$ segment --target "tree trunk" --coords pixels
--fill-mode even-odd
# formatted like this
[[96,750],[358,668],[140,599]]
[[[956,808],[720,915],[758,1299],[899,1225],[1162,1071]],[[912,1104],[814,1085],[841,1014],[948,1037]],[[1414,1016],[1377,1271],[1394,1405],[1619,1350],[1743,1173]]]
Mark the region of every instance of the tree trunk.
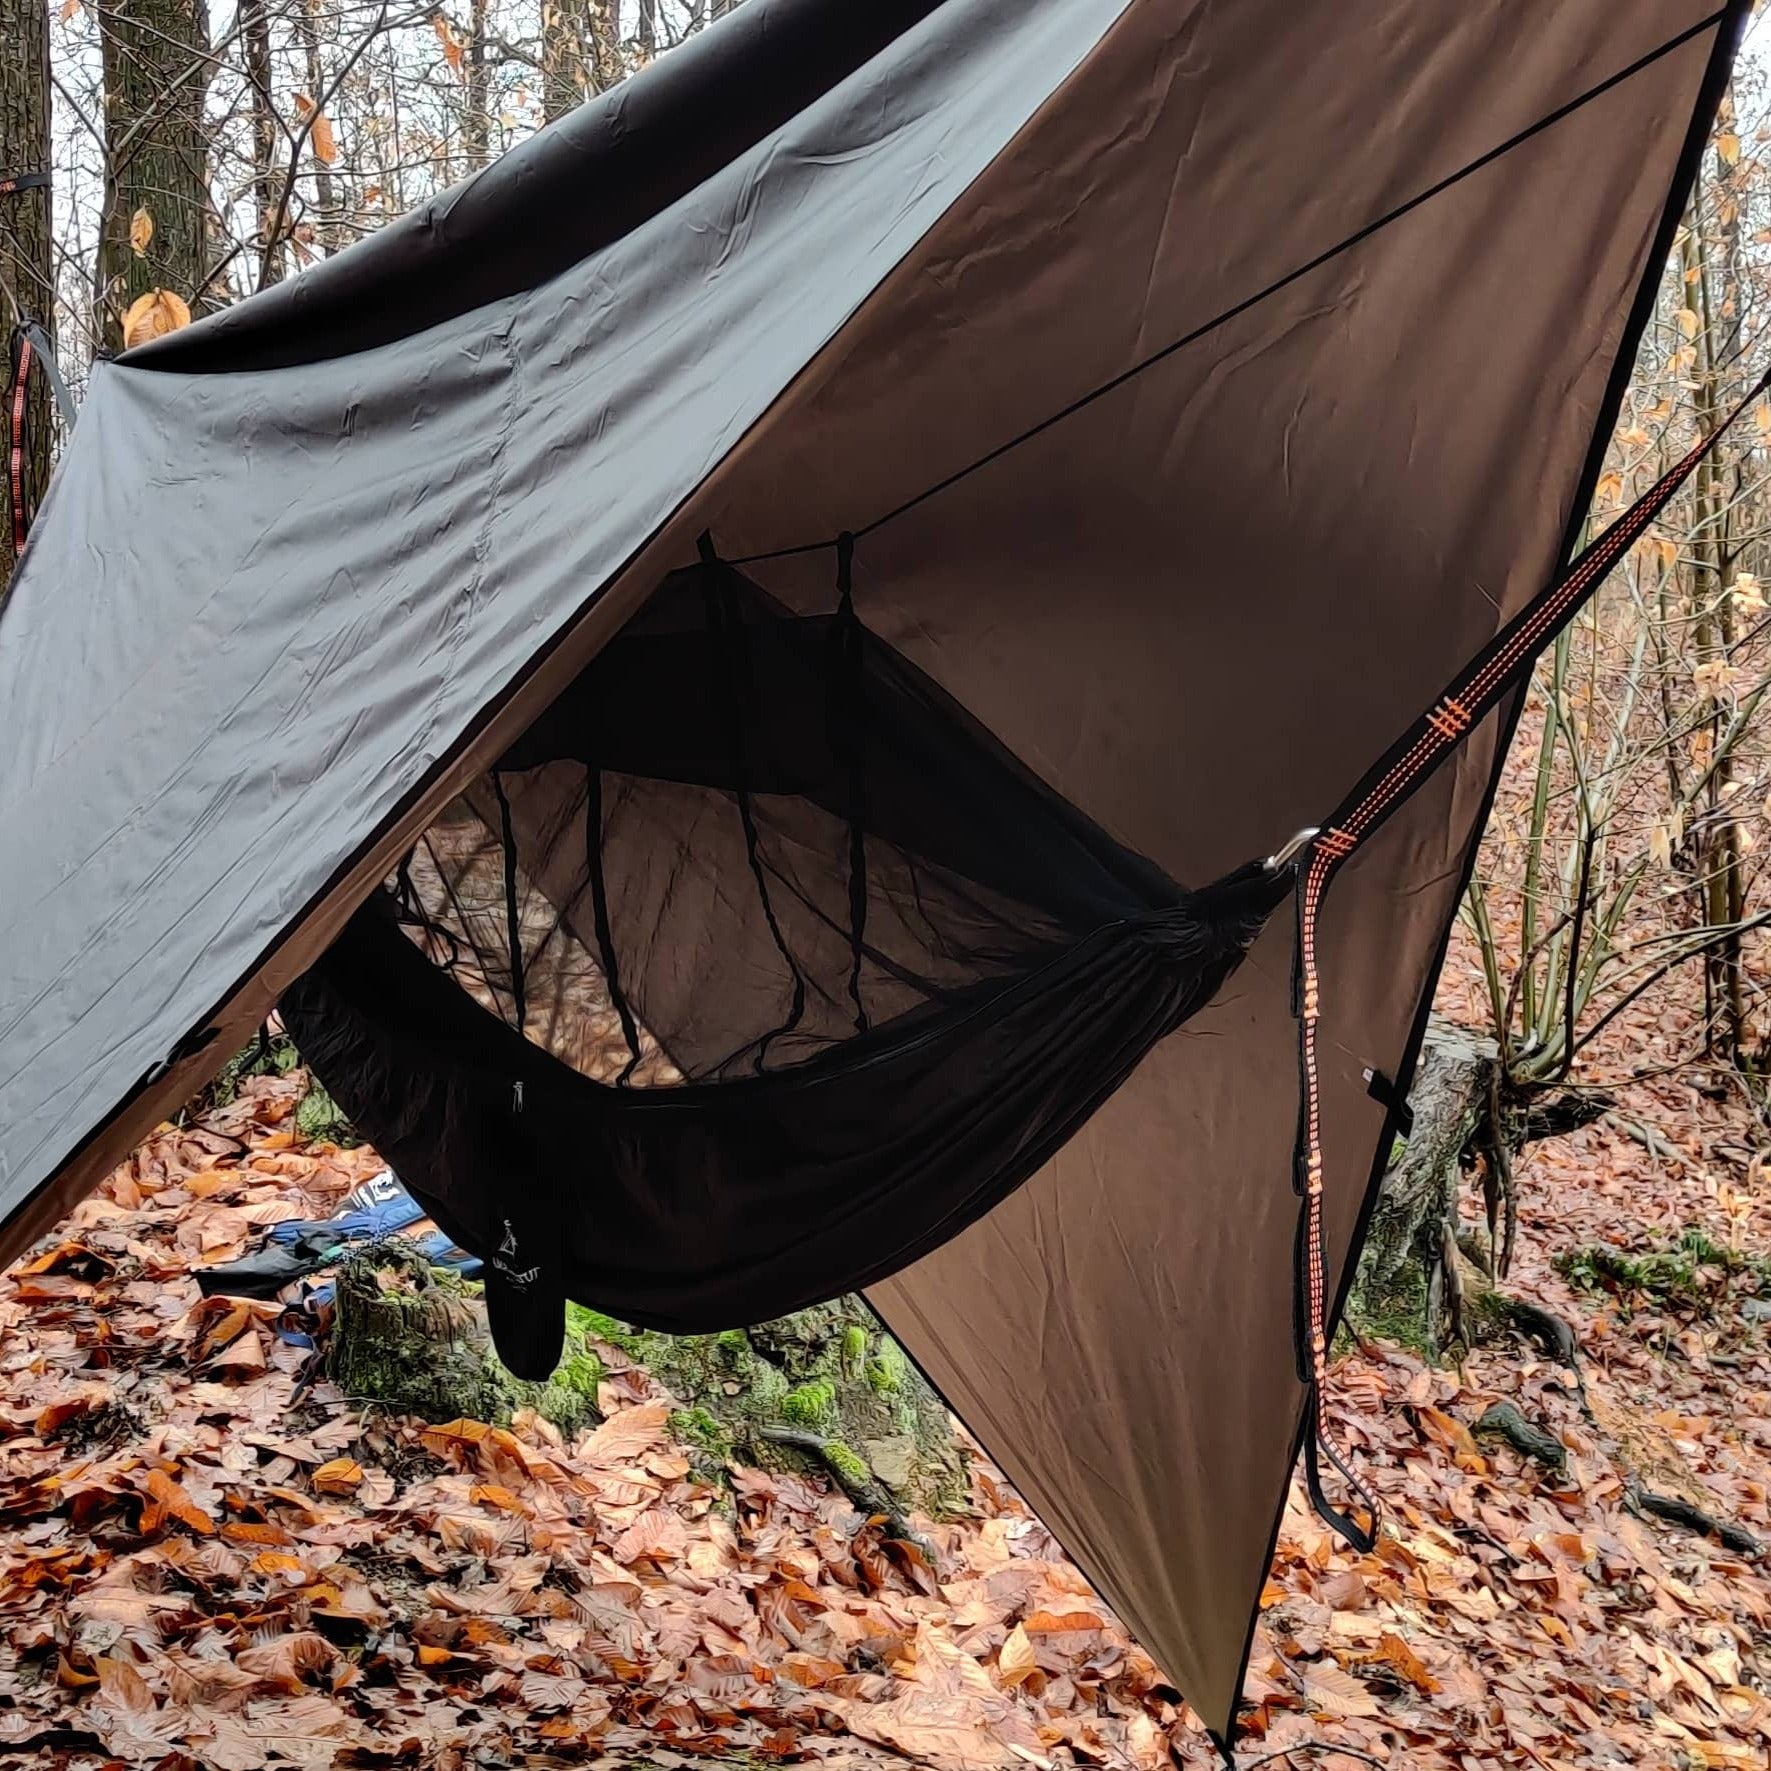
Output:
[[[133,300],[155,289],[166,289],[196,307],[204,280],[208,206],[207,147],[202,111],[209,76],[207,0],[94,0],[100,33],[105,95],[105,194],[98,262],[100,306],[109,348],[122,347],[121,317]],[[145,214],[152,231],[144,246],[137,217]]]
[[[43,0],[0,0],[0,165],[0,180],[27,173],[48,172],[50,164],[50,98],[47,8]],[[30,318],[49,331],[53,323],[54,291],[51,251],[51,191],[47,186],[0,195],[0,335],[9,334],[19,318]],[[34,373],[28,392],[25,413],[26,452],[23,505],[27,518],[41,498],[49,474],[52,415],[44,377]],[[10,483],[0,494],[0,600],[4,595],[14,567]],[[0,382],[7,395],[9,427],[11,387]]]
[[1396,1140],[1373,1213],[1348,1313],[1354,1328],[1426,1349],[1436,1343],[1434,1293],[1441,1288],[1446,1227],[1456,1228],[1458,1186],[1473,1139],[1485,1119],[1496,1050],[1493,1044],[1436,1019],[1429,1025],[1409,1100],[1415,1118],[1408,1138]]
[[350,1255],[337,1270],[333,1323],[327,1347],[327,1371],[351,1401],[382,1403],[434,1424],[465,1417],[503,1425],[519,1407],[531,1407],[569,1435],[597,1421],[596,1392],[603,1368],[578,1325],[570,1332],[560,1365],[546,1384],[525,1383],[507,1372],[492,1353],[485,1312],[477,1290],[447,1270],[435,1268],[397,1238]]
[[465,56],[465,86],[462,137],[467,174],[481,171],[490,161],[490,129],[489,100],[492,65],[489,57],[487,40],[488,0],[471,0],[470,27]]

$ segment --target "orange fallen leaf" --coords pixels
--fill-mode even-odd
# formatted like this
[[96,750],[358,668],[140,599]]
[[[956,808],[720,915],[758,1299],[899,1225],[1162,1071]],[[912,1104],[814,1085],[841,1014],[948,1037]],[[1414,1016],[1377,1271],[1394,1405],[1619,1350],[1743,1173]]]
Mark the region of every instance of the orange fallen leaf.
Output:
[[197,1198],[206,1198],[233,1187],[241,1185],[246,1178],[239,1170],[212,1170],[199,1171],[182,1182],[184,1190]]
[[1393,1632],[1385,1632],[1379,1638],[1378,1655],[1408,1682],[1424,1694],[1431,1695],[1440,1690],[1439,1682],[1430,1674],[1424,1664],[1405,1640]]
[[470,1497],[472,1501],[525,1517],[532,1516],[531,1509],[511,1490],[501,1485],[489,1483],[474,1484],[470,1491]]
[[804,1653],[788,1653],[780,1661],[780,1673],[795,1683],[810,1688],[819,1688],[834,1679],[846,1678],[850,1671],[843,1663]]
[[33,1424],[35,1433],[41,1438],[48,1438],[71,1420],[91,1412],[98,1404],[95,1398],[87,1395],[47,1406],[39,1412]]
[[98,1656],[93,1662],[102,1695],[114,1705],[126,1711],[138,1713],[152,1711],[155,1707],[154,1697],[146,1682],[133,1664],[119,1656]]
[[1059,1634],[1077,1631],[1095,1631],[1107,1627],[1099,1616],[1087,1611],[1061,1614],[1040,1611],[1027,1617],[1021,1626],[1029,1636],[1045,1634]]
[[288,1544],[294,1541],[289,1532],[275,1523],[247,1521],[225,1521],[220,1527],[220,1536],[233,1542],[279,1545]]
[[1487,1465],[1469,1428],[1462,1422],[1445,1412],[1429,1405],[1422,1405],[1417,1412],[1430,1433],[1453,1453],[1453,1460],[1457,1467],[1470,1473],[1481,1474],[1486,1472]]
[[581,1454],[586,1460],[606,1464],[630,1463],[666,1436],[671,1409],[668,1403],[656,1402],[638,1405],[615,1414],[601,1424],[583,1443]]
[[64,1274],[51,1274],[34,1277],[19,1277],[14,1282],[14,1294],[20,1301],[35,1302],[66,1302],[91,1300],[98,1290],[92,1283]]
[[350,1458],[340,1457],[323,1464],[313,1471],[311,1481],[316,1492],[334,1495],[347,1495],[355,1492],[364,1480],[364,1471],[360,1463]]
[[68,1689],[83,1689],[95,1687],[99,1684],[98,1676],[75,1667],[64,1654],[60,1654],[57,1663],[57,1683]]
[[85,1243],[77,1241],[65,1241],[27,1262],[20,1263],[13,1271],[20,1276],[33,1276],[57,1272],[75,1263],[91,1266],[95,1264],[107,1271],[115,1264],[110,1259],[98,1254]]
[[161,1515],[173,1517],[199,1535],[212,1535],[218,1531],[218,1524],[194,1502],[178,1482],[157,1468],[149,1471],[146,1481],[147,1494]]

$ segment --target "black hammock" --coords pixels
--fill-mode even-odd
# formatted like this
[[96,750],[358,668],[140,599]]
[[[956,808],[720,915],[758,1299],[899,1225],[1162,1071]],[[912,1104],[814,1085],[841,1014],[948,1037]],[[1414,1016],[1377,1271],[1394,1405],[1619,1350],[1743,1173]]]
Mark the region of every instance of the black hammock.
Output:
[[950,1238],[1001,1200],[1058,1150],[1151,1048],[1214,995],[1291,882],[1260,863],[1195,892],[1120,845],[1027,770],[945,692],[856,618],[844,540],[833,614],[793,616],[731,566],[711,557],[676,575],[416,848],[280,1004],[291,1037],[342,1107],[451,1236],[486,1261],[488,1311],[501,1358],[521,1376],[543,1377],[558,1359],[566,1297],[650,1329],[697,1333],[765,1320],[879,1281]]

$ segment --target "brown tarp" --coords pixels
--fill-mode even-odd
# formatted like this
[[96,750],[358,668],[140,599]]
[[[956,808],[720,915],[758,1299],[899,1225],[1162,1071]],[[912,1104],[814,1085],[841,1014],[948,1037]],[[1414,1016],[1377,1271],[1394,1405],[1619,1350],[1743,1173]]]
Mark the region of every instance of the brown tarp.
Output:
[[[842,0],[754,0],[646,86],[608,100],[423,219],[213,326],[102,371],[0,629],[0,704],[9,708],[0,808],[17,840],[0,855],[0,1175],[13,1253],[227,1050],[450,794],[486,764],[710,527],[728,557],[862,528],[1163,346],[1232,313],[1159,364],[862,538],[855,585],[863,616],[1071,801],[1182,882],[1203,883],[1320,820],[1568,549],[1744,9],[1673,0],[1194,0],[888,6],[866,41],[816,38]],[[1216,1732],[1226,1732],[1299,1428],[1292,1341],[1294,1055],[1290,931],[1281,915],[1218,1002],[1163,1045],[1045,1172],[957,1240],[876,1290],[887,1319]],[[1365,1075],[1403,1076],[1492,784],[1502,721],[1492,719],[1346,870],[1324,921],[1329,1234],[1342,1272],[1389,1128]],[[498,229],[581,211],[584,170],[636,128],[681,124],[713,87],[801,44],[812,75],[769,90],[707,150],[708,170],[504,288],[477,284]],[[421,287],[459,275],[469,296],[434,302],[393,337],[351,330],[422,263]],[[790,558],[752,568],[769,589],[809,610],[828,604],[826,563]]]

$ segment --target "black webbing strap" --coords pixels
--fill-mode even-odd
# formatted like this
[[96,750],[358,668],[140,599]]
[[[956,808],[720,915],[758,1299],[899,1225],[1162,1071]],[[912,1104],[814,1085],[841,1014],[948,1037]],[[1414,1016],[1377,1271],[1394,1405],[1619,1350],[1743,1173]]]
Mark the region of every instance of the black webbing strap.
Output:
[[70,392],[62,375],[49,336],[36,321],[27,318],[20,321],[19,331],[35,351],[37,365],[48,380],[64,429],[71,430],[75,420],[75,406]]
[[503,874],[506,902],[507,937],[511,971],[511,985],[516,1027],[519,1032],[526,1031],[526,984],[518,890],[517,854],[511,806],[498,771],[493,769],[490,776],[500,813]]
[[592,913],[605,987],[618,1017],[629,1055],[617,1085],[629,1083],[642,1055],[636,1021],[620,982],[618,962],[613,940],[603,859],[603,770],[593,762],[586,767],[586,862],[592,898]]
[[[1328,1306],[1323,1211],[1323,1164],[1317,1036],[1321,1002],[1317,927],[1326,888],[1342,866],[1425,781],[1480,721],[1526,678],[1538,657],[1651,524],[1710,450],[1771,383],[1769,369],[1707,437],[1698,443],[1507,624],[1359,783],[1329,821],[1312,836],[1298,866],[1295,988],[1301,1096],[1293,1177],[1303,1202],[1300,1214],[1297,1309],[1300,1370],[1308,1389],[1307,1469],[1313,1503],[1326,1522],[1361,1551],[1376,1540],[1378,1504],[1333,1442],[1322,1420]],[[1364,1526],[1328,1502],[1322,1488],[1320,1463],[1325,1454],[1370,1518]]]
[[21,173],[0,175],[0,198],[36,189],[48,189],[52,183],[49,172],[36,170]]
[[833,636],[833,659],[828,681],[828,728],[846,772],[848,785],[849,868],[848,893],[852,958],[849,991],[854,1005],[856,1032],[867,1033],[869,1024],[862,998],[861,979],[868,896],[865,849],[864,708],[865,678],[863,656],[864,637],[853,604],[853,534],[844,531],[836,543],[838,610]]

